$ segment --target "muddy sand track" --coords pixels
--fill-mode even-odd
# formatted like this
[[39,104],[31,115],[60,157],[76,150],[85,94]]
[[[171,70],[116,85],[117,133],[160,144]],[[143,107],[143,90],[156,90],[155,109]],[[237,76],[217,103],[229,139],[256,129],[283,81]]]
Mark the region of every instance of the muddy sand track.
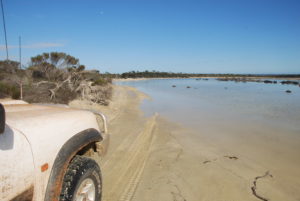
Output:
[[152,143],[153,134],[153,130],[155,126],[156,116],[153,116],[146,122],[145,129],[140,133],[136,136],[126,136],[122,143],[117,147],[106,161],[102,164],[103,177],[105,180],[104,186],[108,186],[104,190],[103,199],[104,201],[115,200],[124,201],[128,201],[132,200],[136,188],[139,182],[149,155],[150,147]]

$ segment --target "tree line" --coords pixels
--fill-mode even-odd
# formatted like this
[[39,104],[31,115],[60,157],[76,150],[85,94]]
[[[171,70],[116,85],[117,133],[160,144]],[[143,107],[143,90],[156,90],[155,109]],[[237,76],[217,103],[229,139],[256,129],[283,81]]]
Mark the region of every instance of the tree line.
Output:
[[191,76],[191,74],[181,73],[166,72],[152,71],[146,71],[148,70],[140,72],[138,71],[133,71],[127,72],[120,74],[120,78],[187,78]]
[[127,78],[182,78],[203,77],[217,77],[215,78],[222,77],[226,77],[230,78],[235,77],[242,77],[246,78],[255,77],[260,77],[265,78],[263,77],[278,78],[300,78],[300,74],[229,74],[231,73],[225,74],[213,74],[193,73],[178,73],[170,72],[150,71],[146,70],[144,71],[131,71],[123,73],[119,75],[117,75],[117,77],[126,79]]

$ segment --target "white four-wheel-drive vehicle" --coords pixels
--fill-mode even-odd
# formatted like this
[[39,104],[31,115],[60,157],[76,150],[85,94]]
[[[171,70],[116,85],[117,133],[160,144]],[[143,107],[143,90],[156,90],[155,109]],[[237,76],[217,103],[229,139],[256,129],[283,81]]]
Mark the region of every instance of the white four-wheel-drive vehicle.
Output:
[[105,117],[100,113],[96,113],[64,107],[41,105],[32,105],[22,101],[0,101],[0,137],[0,201],[12,200],[17,201],[23,200],[46,201],[54,201],[101,200],[101,175],[98,163],[89,156],[93,153],[97,153],[102,156],[106,151],[108,144],[108,137]]

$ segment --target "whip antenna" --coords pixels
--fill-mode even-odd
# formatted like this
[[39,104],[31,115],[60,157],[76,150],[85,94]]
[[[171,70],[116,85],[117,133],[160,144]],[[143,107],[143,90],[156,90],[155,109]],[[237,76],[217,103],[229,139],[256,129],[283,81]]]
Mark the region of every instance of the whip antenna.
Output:
[[8,55],[8,51],[7,38],[6,30],[5,21],[4,11],[3,4],[2,0],[1,1],[2,15],[3,20],[3,24],[5,39],[6,49],[6,53],[7,59],[6,57],[7,61],[9,59]]

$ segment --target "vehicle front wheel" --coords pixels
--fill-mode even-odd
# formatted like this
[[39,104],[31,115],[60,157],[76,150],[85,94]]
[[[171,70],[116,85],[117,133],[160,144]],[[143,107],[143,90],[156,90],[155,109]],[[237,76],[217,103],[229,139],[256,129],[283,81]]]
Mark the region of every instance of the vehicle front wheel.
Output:
[[64,177],[62,189],[60,197],[60,201],[100,201],[101,199],[102,186],[101,179],[101,174],[100,169],[97,163],[93,160],[89,158],[82,156],[75,156],[71,162]]

